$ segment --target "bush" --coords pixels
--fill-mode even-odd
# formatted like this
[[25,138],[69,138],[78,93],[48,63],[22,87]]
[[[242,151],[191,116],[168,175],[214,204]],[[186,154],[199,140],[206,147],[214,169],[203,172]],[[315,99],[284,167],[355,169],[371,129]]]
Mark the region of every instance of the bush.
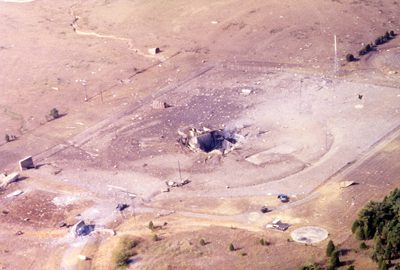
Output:
[[50,112],[50,116],[54,119],[56,119],[60,117],[59,112],[56,108],[53,108]]
[[351,265],[347,267],[347,270],[355,270],[355,267],[352,265]]
[[393,30],[389,32],[389,33],[391,37],[395,37],[396,35],[394,31]]
[[11,139],[9,135],[7,134],[5,134],[5,140],[7,143],[12,141],[11,140]]
[[300,270],[319,270],[320,268],[316,263],[312,263],[312,264],[301,266],[297,269]]
[[152,221],[150,221],[148,225],[148,228],[153,231],[154,229],[154,225]]
[[383,44],[383,40],[382,37],[378,37],[377,39],[376,37],[374,44],[377,46]]
[[152,238],[153,242],[154,240],[155,242],[160,240],[158,236],[156,235],[158,234],[154,234]]
[[360,249],[364,250],[368,249],[368,247],[365,242],[361,242],[360,245]]
[[359,220],[355,220],[352,225],[351,230],[353,234],[354,234],[359,227],[360,225],[358,221]]
[[235,248],[232,242],[229,246],[229,251],[235,251]]
[[348,62],[352,62],[356,60],[353,54],[348,54],[346,55],[346,59]]
[[206,244],[205,240],[204,239],[200,239],[200,244],[201,246],[205,246]]
[[326,252],[326,254],[329,258],[335,250],[335,246],[332,240],[330,240],[327,245]]

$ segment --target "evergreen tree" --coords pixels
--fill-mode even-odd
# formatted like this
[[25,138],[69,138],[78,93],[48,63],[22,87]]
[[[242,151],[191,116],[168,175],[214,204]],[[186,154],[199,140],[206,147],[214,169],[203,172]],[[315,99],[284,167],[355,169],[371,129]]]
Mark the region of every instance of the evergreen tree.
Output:
[[335,246],[332,240],[329,240],[328,245],[327,243],[326,254],[329,258],[335,250]]
[[339,257],[339,253],[336,249],[332,254],[330,258],[330,266],[334,267],[334,269],[340,266],[341,263]]

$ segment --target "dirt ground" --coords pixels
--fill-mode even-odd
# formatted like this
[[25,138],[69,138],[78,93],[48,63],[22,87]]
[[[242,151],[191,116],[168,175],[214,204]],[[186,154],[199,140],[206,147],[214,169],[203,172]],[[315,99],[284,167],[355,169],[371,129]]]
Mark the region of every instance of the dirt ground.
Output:
[[[354,264],[357,269],[376,269],[366,251],[362,251],[351,235],[350,226],[360,208],[368,201],[381,199],[392,189],[399,186],[400,130],[400,40],[398,36],[357,61],[347,64],[345,57],[347,53],[357,54],[360,49],[387,31],[400,32],[399,3],[395,1],[333,1],[311,0],[290,1],[232,0],[210,1],[151,1],[109,0],[67,1],[34,0],[30,1],[0,1],[0,166],[0,172],[9,173],[18,170],[17,161],[31,154],[38,168],[21,172],[20,180],[0,192],[0,269],[113,269],[112,252],[123,235],[141,238],[138,254],[132,258],[131,269],[295,269],[302,264],[312,262],[324,263],[326,241],[310,245],[294,243],[289,236],[292,231],[303,226],[317,226],[328,230],[330,239],[340,246],[345,264]],[[242,138],[228,154],[193,152],[180,144],[178,132],[191,127],[229,130]],[[74,238],[69,227],[80,220],[96,225],[98,232],[86,237]],[[291,225],[286,232],[265,229],[265,225],[277,217]],[[191,180],[189,184],[164,192],[168,181],[180,182],[185,179]],[[290,196],[290,203],[283,204],[276,198],[281,192]],[[339,183],[346,179],[358,184],[341,190]],[[62,116],[51,121],[48,113],[56,107]],[[130,206],[121,213],[114,208],[120,202]],[[151,219],[158,226],[153,233],[146,227]],[[17,140],[6,143],[5,134],[17,136]],[[335,62],[334,34],[337,38],[338,57]],[[264,214],[259,211],[263,205],[273,211]],[[268,247],[259,244],[260,237],[269,241]],[[159,47],[161,52],[153,55],[148,49]],[[117,236],[111,236],[105,228],[114,228]],[[227,249],[231,242],[239,249],[232,252]],[[77,258],[82,254],[91,258],[83,262]],[[8,195],[19,190],[24,192],[16,196]],[[151,240],[155,233],[160,237],[159,241]],[[202,237],[207,245],[199,245]]]

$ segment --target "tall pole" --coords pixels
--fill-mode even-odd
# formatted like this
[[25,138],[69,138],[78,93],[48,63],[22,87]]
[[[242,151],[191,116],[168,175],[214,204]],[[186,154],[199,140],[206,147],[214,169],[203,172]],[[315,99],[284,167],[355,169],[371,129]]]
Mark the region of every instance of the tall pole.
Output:
[[336,34],[334,34],[334,74],[336,75],[338,70],[338,66],[337,51],[337,41]]

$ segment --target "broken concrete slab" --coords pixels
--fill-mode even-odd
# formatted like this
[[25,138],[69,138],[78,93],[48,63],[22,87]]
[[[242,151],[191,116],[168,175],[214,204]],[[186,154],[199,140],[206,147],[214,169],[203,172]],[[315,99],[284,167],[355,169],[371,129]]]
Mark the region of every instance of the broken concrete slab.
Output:
[[2,178],[0,178],[0,189],[4,189],[5,188],[11,183],[17,181],[19,177],[19,173],[15,172],[8,175],[2,176]]

